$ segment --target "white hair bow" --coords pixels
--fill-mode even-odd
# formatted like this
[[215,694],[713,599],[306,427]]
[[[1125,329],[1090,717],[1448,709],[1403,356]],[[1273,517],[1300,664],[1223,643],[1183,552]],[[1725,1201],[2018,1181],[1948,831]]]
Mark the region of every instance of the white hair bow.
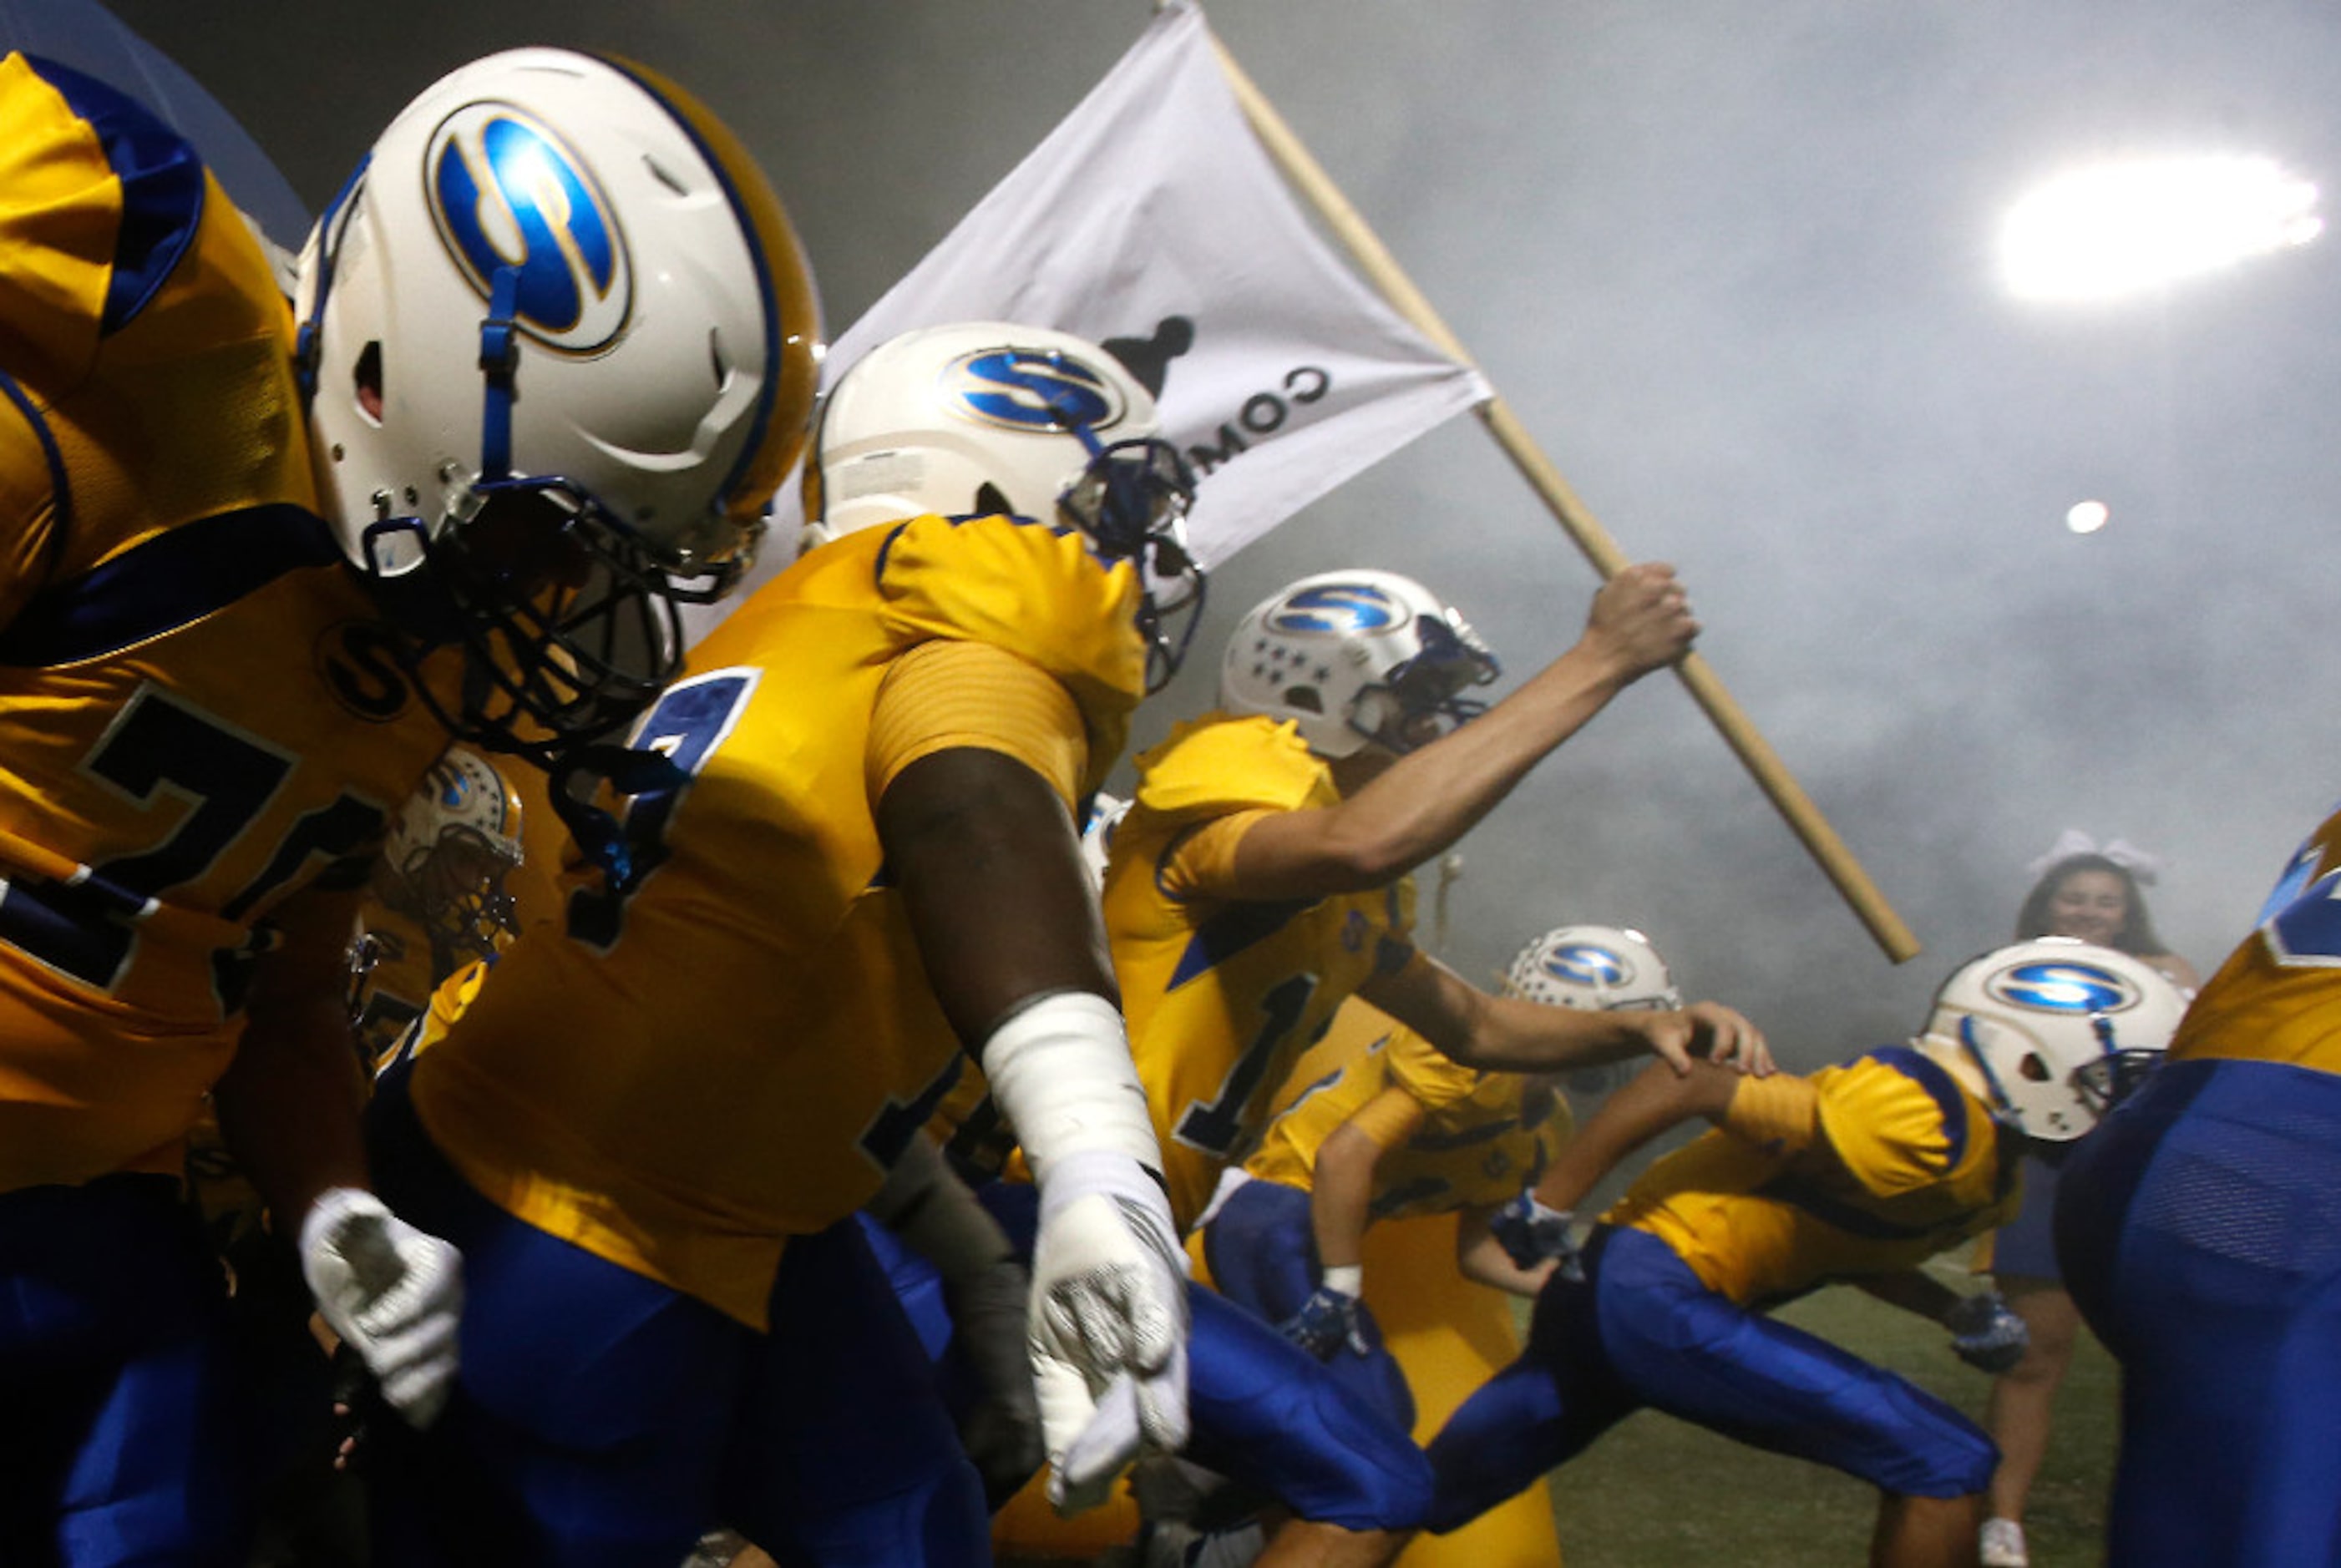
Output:
[[2102,845],[2080,829],[2066,828],[2047,853],[2029,863],[2027,872],[2036,881],[2054,867],[2073,856],[2097,854],[2122,868],[2141,886],[2153,886],[2164,863],[2160,858],[2118,837]]

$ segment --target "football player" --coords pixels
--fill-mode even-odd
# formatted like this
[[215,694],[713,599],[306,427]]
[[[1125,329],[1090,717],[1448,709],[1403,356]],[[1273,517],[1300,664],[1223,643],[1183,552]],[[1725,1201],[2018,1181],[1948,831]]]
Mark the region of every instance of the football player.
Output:
[[1030,1335],[1045,1445],[1069,1506],[1103,1490],[1141,1444],[1174,1448],[1185,1435],[1183,1267],[1072,822],[1115,759],[1150,670],[1167,679],[1200,581],[1180,542],[1190,480],[1139,382],[1094,345],[1043,329],[973,323],[907,333],[848,367],[824,400],[805,486],[824,539],[719,625],[633,733],[634,749],[667,770],[624,807],[628,877],[575,880],[563,927],[527,924],[438,1043],[385,1077],[374,1107],[384,1186],[465,1248],[470,1295],[459,1395],[393,1507],[459,1533],[446,1544],[473,1553],[518,1533],[559,1562],[675,1558],[718,1515],[782,1561],[976,1562],[988,1553],[982,1494],[854,1218],[973,1056],[1022,1135],[1041,1193]]
[[489,961],[519,928],[506,879],[523,861],[522,799],[485,757],[469,747],[450,746],[393,819],[384,855],[375,866],[352,958],[352,1017],[361,1055],[370,1068],[383,1062],[410,1026],[423,1015],[440,984],[466,964]]
[[2055,1239],[2068,1290],[2122,1368],[2122,1433],[2109,1519],[2107,1562],[2154,1565],[2329,1562],[2341,1554],[2341,1446],[2334,1442],[2341,1235],[2332,1199],[2341,1170],[2341,814],[2334,815],[2297,849],[2263,907],[2257,926],[2201,989],[2171,1045],[2170,1059],[2063,1169]]
[[[1364,1298],[1363,1234],[1374,1219],[1460,1212],[1456,1264],[1468,1279],[1533,1298],[1552,1265],[1521,1269],[1489,1227],[1496,1213],[1539,1177],[1573,1127],[1552,1076],[1477,1071],[1452,1062],[1403,1027],[1391,1024],[1369,1047],[1348,1057],[1278,1116],[1203,1227],[1206,1262],[1220,1291],[1265,1316],[1409,1430],[1415,1409],[1402,1373],[1383,1347]],[[1606,1009],[1679,1009],[1683,1004],[1662,959],[1639,931],[1579,925],[1559,928],[1534,939],[1515,958],[1503,989],[1545,1005]]]
[[[1669,569],[1642,564],[1601,589],[1578,643],[1492,708],[1468,694],[1498,678],[1495,658],[1452,609],[1410,579],[1369,570],[1330,573],[1298,581],[1251,610],[1230,637],[1221,667],[1221,710],[1182,725],[1141,758],[1134,800],[1112,832],[1101,905],[1148,1107],[1165,1155],[1172,1212],[1182,1230],[1198,1223],[1223,1171],[1252,1146],[1288,1068],[1350,994],[1364,997],[1468,1067],[1540,1071],[1655,1051],[1686,1071],[1694,1055],[1768,1069],[1761,1035],[1741,1016],[1712,1003],[1659,1011],[1589,1014],[1486,995],[1410,944],[1410,868],[1446,850],[1529,770],[1633,680],[1680,656],[1698,629]],[[1322,1366],[1259,1341],[1251,1316],[1204,1295],[1197,1304],[1196,1460],[1273,1492],[1297,1512],[1262,1561],[1385,1562],[1420,1515],[1420,1466],[1403,1433],[1343,1391],[1327,1394]],[[1282,1391],[1273,1402],[1254,1396],[1264,1383]]]
[[125,96],[69,69],[19,55],[0,62],[0,1419],[9,1443],[0,1557],[237,1563],[247,1506],[218,1345],[220,1276],[175,1198],[182,1143],[206,1092],[338,1331],[361,1348],[398,1406],[427,1419],[450,1374],[457,1262],[446,1245],[402,1226],[367,1192],[345,1007],[344,948],[386,819],[456,729],[547,758],[627,713],[659,684],[674,591],[710,591],[732,572],[800,442],[812,378],[811,285],[762,180],[688,98],[646,74],[565,53],[497,57],[447,80],[393,124],[307,248],[297,329],[261,247],[187,144]]
[[[1766,1314],[1821,1284],[1846,1280],[1944,1324],[1963,1360],[2000,1371],[2022,1353],[2021,1321],[1990,1293],[1963,1297],[1918,1268],[1928,1258],[2006,1220],[2019,1204],[2018,1154],[2079,1137],[2141,1065],[2159,1055],[2185,1004],[2167,979],[2128,955],[2053,938],[2007,948],[1969,961],[1945,981],[1920,1036],[1807,1076],[1743,1077],[1698,1062],[1685,1075],[1649,1068],[1617,1091],[1499,1226],[1522,1264],[1561,1258],[1536,1302],[1528,1349],[1452,1415],[1428,1449],[1439,1483],[1431,1527],[1449,1530],[1529,1484],[1639,1408],[1654,1407],[1757,1446],[1829,1464],[1880,1488],[1871,1562],[1908,1567],[1975,1562],[1980,1499],[1997,1456],[1987,1436],[1959,1413],[1894,1375]],[[1716,1128],[1653,1165],[1596,1224],[1580,1252],[1570,1245],[1567,1212],[1628,1154],[1663,1130],[1701,1117]]]
[[1469,694],[1498,679],[1497,660],[1456,611],[1419,583],[1393,573],[1357,570],[1302,579],[1253,608],[1230,638],[1222,665],[1220,710],[1180,727],[1141,758],[1133,807],[1116,829],[1102,903],[1141,1075],[1161,1121],[1175,1213],[1191,1225],[1227,1165],[1252,1146],[1285,1069],[1349,995],[1360,995],[1458,1061],[1474,1068],[1542,1071],[1655,1052],[1685,1071],[1693,1053],[1760,1061],[1761,1037],[1738,1014],[1707,1002],[1681,1009],[1589,1013],[1488,995],[1411,945],[1412,868],[1449,848],[1544,758],[1634,680],[1686,652],[1698,627],[1670,569],[1649,563],[1629,568],[1599,592],[1576,645],[1492,708]]

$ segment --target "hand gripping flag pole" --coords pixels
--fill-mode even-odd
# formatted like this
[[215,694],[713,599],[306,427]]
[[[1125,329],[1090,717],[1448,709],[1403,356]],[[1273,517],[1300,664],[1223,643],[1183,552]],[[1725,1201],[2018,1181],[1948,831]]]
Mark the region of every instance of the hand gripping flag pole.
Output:
[[[1917,939],[1701,654],[1692,650],[1675,665],[1675,673],[1892,962],[1902,963],[1921,951]],[[1215,34],[1211,43],[1231,89],[1254,133],[1293,188],[1306,199],[1392,308],[1456,362],[1477,368],[1476,361]],[[1493,393],[1475,409],[1489,433],[1606,582],[1629,563],[1629,559],[1573,491],[1500,396]]]

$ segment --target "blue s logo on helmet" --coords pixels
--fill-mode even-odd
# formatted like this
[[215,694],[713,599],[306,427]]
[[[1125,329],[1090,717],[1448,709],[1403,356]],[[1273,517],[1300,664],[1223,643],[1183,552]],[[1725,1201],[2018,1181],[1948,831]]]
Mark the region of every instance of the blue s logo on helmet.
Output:
[[980,422],[1023,431],[1044,432],[1084,427],[1103,432],[1120,422],[1124,412],[1118,392],[1103,373],[1069,355],[1051,352],[991,349],[962,356],[942,372],[944,402]]
[[1623,986],[1629,978],[1629,969],[1619,956],[1609,949],[1593,945],[1573,944],[1555,948],[1543,961],[1543,968],[1555,978],[1584,986],[1615,987]]
[[1296,591],[1268,617],[1266,624],[1272,630],[1286,632],[1348,633],[1375,631],[1401,625],[1410,613],[1380,589],[1364,583],[1322,585]]
[[510,105],[475,102],[454,112],[435,131],[423,159],[426,197],[443,242],[483,301],[490,298],[498,272],[510,268],[518,273],[513,321],[522,332],[556,349],[584,353],[606,345],[625,327],[631,305],[631,281],[625,247],[612,208],[583,164],[552,132]]
[[2081,962],[2036,960],[2019,963],[1991,977],[1986,986],[1987,993],[2011,1005],[2037,1010],[2083,1015],[2120,1011],[2140,1000],[2135,987],[2121,976],[2095,965]]

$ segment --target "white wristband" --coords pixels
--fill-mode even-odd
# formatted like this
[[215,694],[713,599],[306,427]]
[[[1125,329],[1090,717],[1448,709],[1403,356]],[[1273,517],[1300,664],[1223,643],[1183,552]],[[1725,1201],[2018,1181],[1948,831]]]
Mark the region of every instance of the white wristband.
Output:
[[1362,1265],[1325,1266],[1321,1272],[1321,1284],[1325,1288],[1354,1299],[1361,1295],[1362,1283]]
[[1073,1153],[1099,1150],[1121,1154],[1155,1171],[1161,1168],[1160,1151],[1131,1054],[1121,1015],[1113,1004],[1095,994],[1070,990],[1043,997],[1010,1017],[983,1044],[979,1057],[995,1100],[1014,1130],[1036,1180],[1045,1181],[1050,1165]]

